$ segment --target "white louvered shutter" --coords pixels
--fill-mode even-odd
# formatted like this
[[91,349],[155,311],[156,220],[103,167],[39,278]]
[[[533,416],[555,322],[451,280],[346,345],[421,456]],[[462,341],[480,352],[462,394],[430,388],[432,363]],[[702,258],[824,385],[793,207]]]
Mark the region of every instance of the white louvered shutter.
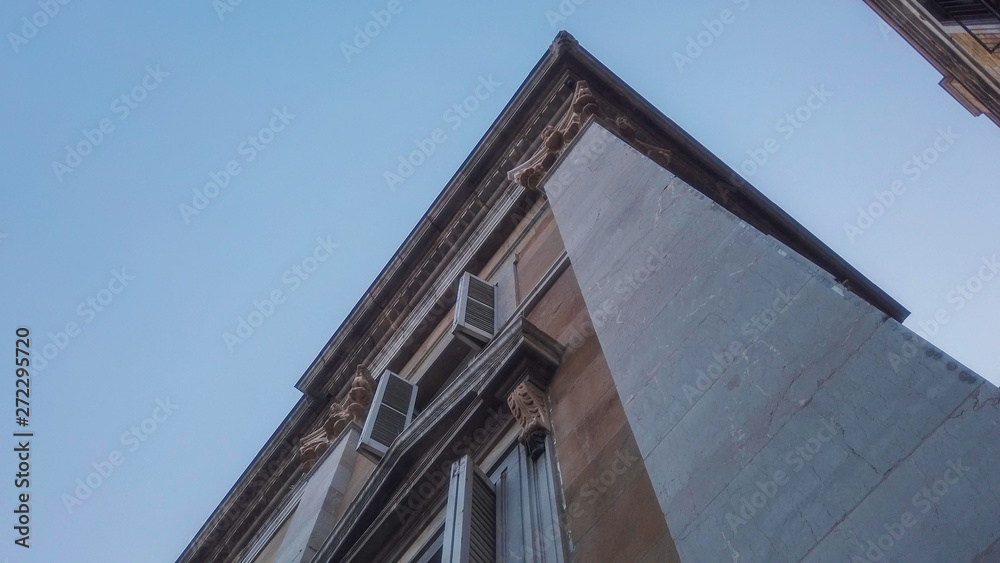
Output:
[[496,521],[496,498],[493,485],[468,455],[452,464],[443,543],[442,563],[493,563],[497,562],[496,551],[497,536]]
[[380,378],[358,445],[358,451],[375,461],[380,460],[394,441],[412,420],[417,387],[387,369]]
[[496,288],[492,284],[469,273],[464,273],[460,280],[452,328],[452,333],[474,347],[480,347],[486,344],[494,337],[496,328]]

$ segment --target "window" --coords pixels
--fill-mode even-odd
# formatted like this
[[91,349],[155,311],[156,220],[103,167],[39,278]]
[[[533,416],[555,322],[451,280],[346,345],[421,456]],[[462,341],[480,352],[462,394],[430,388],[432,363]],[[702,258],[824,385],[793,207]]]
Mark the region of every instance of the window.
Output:
[[442,559],[443,563],[540,562],[562,562],[564,558],[562,531],[559,527],[552,469],[549,456],[545,453],[532,461],[523,445],[515,444],[510,451],[486,476],[468,455],[453,464],[446,511]]
[[358,445],[358,451],[377,463],[382,458],[392,443],[412,421],[419,396],[419,405],[422,409],[470,362],[476,353],[492,340],[496,332],[496,286],[469,273],[464,273],[460,279],[454,317],[452,324],[453,345],[446,343],[427,370],[419,375],[424,393],[419,393],[418,386],[387,370],[381,375]]
[[443,561],[451,563],[491,563],[496,561],[498,528],[496,507],[497,499],[493,484],[468,455],[452,465],[447,505],[444,538]]

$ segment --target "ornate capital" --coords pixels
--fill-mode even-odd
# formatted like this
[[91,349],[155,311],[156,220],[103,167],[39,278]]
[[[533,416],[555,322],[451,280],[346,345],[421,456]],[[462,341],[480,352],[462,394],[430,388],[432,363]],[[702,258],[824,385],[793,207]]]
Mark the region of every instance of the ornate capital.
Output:
[[374,382],[365,365],[359,365],[346,397],[341,401],[330,406],[320,427],[303,437],[300,441],[300,459],[308,471],[319,457],[323,454],[332,442],[336,440],[347,426],[354,421],[362,425],[373,397],[374,387]]
[[325,430],[321,427],[306,435],[299,441],[300,460],[307,471],[312,468],[316,461],[329,447],[330,441]]
[[[589,116],[607,117],[585,81],[577,81],[569,108],[554,126],[546,126],[541,133],[541,144],[534,154],[528,159],[510,170],[507,175],[509,179],[529,189],[537,189],[541,180],[579,133]],[[623,116],[619,116],[614,122],[614,126],[622,137],[633,147],[664,167],[669,163],[671,151],[641,141],[636,127]]]
[[546,126],[541,133],[542,143],[534,155],[508,172],[508,178],[527,188],[537,188],[540,180],[548,171],[569,144],[579,132],[587,117],[591,115],[603,115],[601,110],[585,81],[578,81],[568,110],[560,119],[555,126]]
[[545,436],[552,432],[548,417],[545,400],[545,394],[537,385],[530,381],[524,381],[518,385],[508,397],[507,402],[510,409],[516,420],[521,427],[520,441],[527,446],[530,455],[534,459],[544,448]]

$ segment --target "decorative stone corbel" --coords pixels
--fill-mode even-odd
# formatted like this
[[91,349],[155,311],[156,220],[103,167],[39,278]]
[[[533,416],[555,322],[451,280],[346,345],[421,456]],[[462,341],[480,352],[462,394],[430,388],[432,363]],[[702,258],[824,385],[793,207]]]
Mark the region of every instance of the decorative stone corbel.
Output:
[[537,458],[544,449],[546,435],[552,432],[547,412],[544,391],[531,381],[523,381],[510,394],[507,399],[508,406],[521,428],[520,442],[525,445],[532,459]]
[[300,456],[300,461],[303,465],[306,472],[309,470],[326,450],[329,446],[330,442],[327,433],[323,427],[320,427],[303,437],[299,442]]
[[[507,175],[509,179],[529,189],[537,189],[541,180],[579,133],[588,118],[592,115],[607,117],[585,81],[580,80],[575,83],[575,88],[569,108],[554,126],[546,126],[541,133],[541,144],[534,154],[528,159],[510,170]],[[624,116],[620,116],[614,121],[614,126],[622,137],[633,147],[664,167],[670,162],[671,151],[647,143],[639,139],[639,134],[635,126]]]
[[554,126],[546,126],[541,133],[542,144],[533,156],[508,172],[508,178],[527,188],[536,189],[539,182],[578,133],[589,115],[604,115],[585,81],[578,81],[568,110]]
[[561,30],[557,34],[550,46],[550,51],[560,54],[578,46],[578,42],[574,36],[565,30]]
[[323,454],[332,442],[336,441],[345,428],[354,421],[362,425],[373,397],[374,389],[374,382],[365,366],[359,365],[356,370],[356,374],[351,383],[351,387],[346,397],[340,402],[331,405],[320,427],[306,435],[300,441],[300,459],[307,472],[319,457]]

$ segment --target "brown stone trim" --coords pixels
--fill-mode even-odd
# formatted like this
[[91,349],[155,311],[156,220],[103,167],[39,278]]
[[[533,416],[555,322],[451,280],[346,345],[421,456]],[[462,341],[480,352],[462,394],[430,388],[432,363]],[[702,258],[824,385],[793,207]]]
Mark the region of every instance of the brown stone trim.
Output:
[[325,418],[317,429],[303,437],[300,443],[299,457],[305,471],[309,471],[330,445],[336,441],[344,430],[352,423],[363,425],[374,394],[374,382],[366,366],[359,365],[347,396],[340,402],[334,403],[328,410]]
[[[605,117],[606,113],[603,109],[585,81],[581,80],[575,83],[575,89],[568,109],[555,125],[549,125],[544,128],[540,136],[540,146],[532,157],[514,167],[507,173],[507,177],[521,185],[531,189],[537,189],[540,182],[576,137],[590,116]],[[669,164],[670,150],[652,145],[640,140],[635,126],[624,116],[619,115],[615,120],[619,133],[636,148],[663,166]]]
[[[391,446],[361,491],[345,512],[328,540],[316,555],[316,561],[372,561],[380,559],[379,554],[397,538],[406,534],[412,522],[399,516],[416,490],[431,488],[432,493],[421,497],[433,497],[448,479],[434,479],[435,470],[457,458],[463,447],[469,449],[462,439],[474,436],[500,413],[510,419],[504,401],[514,384],[529,377],[544,384],[551,378],[564,351],[563,346],[522,317],[508,324],[479,355],[403,432]],[[491,433],[503,431],[494,424]]]
[[546,394],[540,387],[530,380],[526,380],[517,385],[507,398],[507,404],[521,428],[519,439],[521,443],[526,445],[529,455],[534,459],[543,451],[546,436],[552,433],[546,402]]

